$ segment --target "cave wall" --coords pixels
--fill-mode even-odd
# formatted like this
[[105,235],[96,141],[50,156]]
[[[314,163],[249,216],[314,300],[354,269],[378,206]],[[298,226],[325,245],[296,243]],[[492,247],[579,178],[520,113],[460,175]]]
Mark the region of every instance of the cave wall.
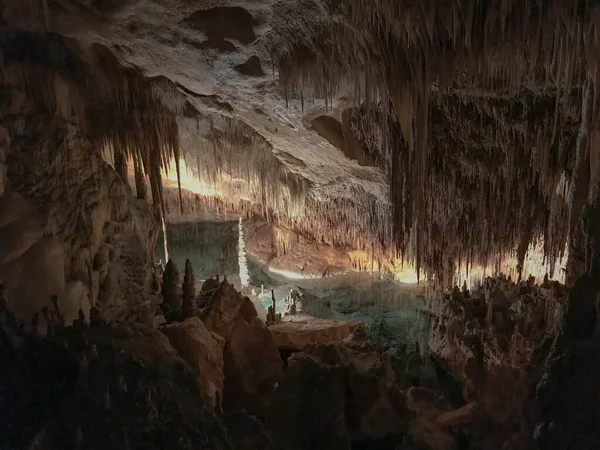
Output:
[[0,109],[0,135],[10,136],[10,145],[2,145],[5,164],[0,179],[0,275],[9,293],[8,298],[29,299],[10,306],[20,318],[28,320],[44,306],[51,307],[50,295],[56,295],[68,322],[77,317],[80,307],[87,314],[91,305],[97,306],[105,317],[145,319],[145,313],[152,309],[153,297],[150,293],[152,281],[152,253],[158,230],[149,205],[136,198],[114,170],[104,162],[77,126],[51,113],[36,113],[35,105],[16,101],[27,98],[23,93],[3,85],[4,90],[12,92]]

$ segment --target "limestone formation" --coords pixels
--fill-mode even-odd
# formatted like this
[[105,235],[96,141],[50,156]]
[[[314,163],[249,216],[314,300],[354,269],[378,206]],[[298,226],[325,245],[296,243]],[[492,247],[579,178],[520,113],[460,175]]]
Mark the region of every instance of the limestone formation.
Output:
[[323,345],[334,345],[339,343],[359,332],[365,328],[363,322],[341,321],[318,319],[312,318],[308,316],[303,317],[297,317],[269,326],[269,330],[277,346],[280,350],[293,351],[300,351],[305,349],[310,346]]
[[458,288],[451,294],[444,297],[439,317],[434,321],[429,340],[431,350],[452,372],[462,384],[465,400],[479,403],[479,415],[487,416],[496,426],[496,438],[502,441],[519,432],[525,420],[524,404],[535,388],[536,376],[531,374],[529,367],[533,365],[540,348],[559,334],[567,299],[565,287],[556,282],[549,281],[537,287],[530,281],[515,284],[503,278],[485,280],[481,290],[474,290],[466,299]]
[[[66,323],[76,319],[80,308],[87,315],[92,304],[111,317],[143,316],[148,309],[151,262],[149,244],[154,238],[155,228],[147,206],[133,197],[116,173],[95,153],[91,153],[89,141],[67,122],[42,115],[34,120],[26,120],[24,129],[14,128],[13,145],[10,152],[12,162],[7,171],[7,176],[16,180],[0,199],[0,233],[3,249],[0,270],[9,291],[19,293],[30,300],[10,306],[21,319],[28,320],[44,306],[51,307],[50,296],[56,295]],[[50,143],[59,139],[61,146],[51,149]]]
[[395,375],[387,355],[371,348],[351,345],[319,346],[293,355],[288,361],[288,366],[274,394],[268,409],[266,420],[267,429],[283,449],[306,448],[313,442],[319,442],[321,449],[351,449],[352,442],[394,440],[401,441],[403,429],[407,422],[406,400],[395,384]]
[[[223,339],[223,409],[243,408],[263,419],[283,448],[465,447],[486,448],[599,448],[600,224],[600,9],[596,0],[503,0],[393,1],[347,0],[133,1],[0,1],[0,279],[0,347],[7,370],[0,378],[2,424],[1,448],[230,448],[222,422],[218,389],[208,388],[211,405],[205,407],[195,373],[156,328],[194,314]],[[207,280],[195,302],[190,274],[183,289],[168,250],[167,219],[191,220],[215,210],[217,217],[263,220],[272,239],[255,247],[279,275],[326,276],[352,269],[396,275],[409,266],[443,295],[438,308],[426,311],[434,318],[429,343],[432,353],[462,384],[466,405],[451,411],[436,392],[414,387],[404,396],[393,383],[386,355],[353,341],[292,356],[282,379],[282,361],[268,327],[258,319],[253,304],[226,281]],[[231,420],[249,433],[233,433],[237,447],[269,446],[256,420],[231,414]],[[421,384],[424,348],[417,348],[407,363],[407,384]],[[167,266],[160,286],[155,273],[154,249],[161,225]],[[244,236],[240,222],[239,259],[241,286],[248,287]],[[283,325],[273,297],[266,323],[274,328]],[[527,273],[536,265],[540,286]],[[292,298],[288,311],[293,318],[298,306]],[[564,278],[568,289],[553,278]]]
[[197,307],[195,291],[195,278],[192,266],[190,261],[186,258],[184,277],[182,287],[182,313],[183,317],[190,317],[196,314],[197,310]]
[[167,325],[161,330],[168,337],[171,344],[177,351],[196,371],[199,384],[206,395],[208,404],[213,408],[219,407],[217,400],[221,398],[223,387],[223,351],[225,344],[224,338],[207,330],[203,322],[197,317],[191,317],[180,323],[176,322]]
[[[11,332],[12,339],[4,339],[8,330],[6,320],[0,320],[0,353],[5,357],[12,355],[10,364],[3,373],[0,385],[14,394],[14,398],[2,396],[3,416],[0,437],[0,445],[4,448],[33,448],[37,443],[50,450],[65,448],[101,449],[105,448],[124,449],[140,447],[159,449],[167,447],[178,449],[211,448],[217,450],[232,450],[224,424],[212,412],[196,381],[196,375],[177,353],[163,334],[140,324],[117,324],[59,329],[51,336],[26,334],[22,329]],[[236,426],[240,419],[228,421],[228,426]],[[4,318],[5,310],[0,310],[0,317]],[[178,437],[173,438],[174,429]]]
[[407,437],[404,443],[419,448],[428,449],[451,450],[456,448],[457,441],[455,435],[446,429],[438,422],[440,418],[453,413],[450,405],[442,398],[434,392],[424,388],[409,388],[406,394],[407,407],[416,417],[410,423],[407,432]]
[[249,282],[249,277],[248,266],[246,256],[245,244],[243,230],[243,224],[241,216],[238,223],[238,260],[240,280],[242,289],[248,288]]
[[270,306],[268,306],[267,311],[266,325],[268,326],[277,324],[281,322],[281,313],[277,313],[276,308],[276,300],[273,288],[271,291],[272,298],[272,302]]
[[[226,411],[241,408],[258,417],[263,417],[274,387],[281,375],[283,364],[276,345],[267,327],[257,316],[256,310],[251,300],[238,292],[224,279],[203,305],[200,315],[208,330],[220,335],[225,341],[224,362],[225,386],[223,392],[223,406]],[[209,280],[205,284],[214,285],[215,280]],[[209,288],[202,287],[202,291],[207,292]]]
[[163,298],[161,306],[163,313],[167,319],[171,318],[171,320],[177,317],[181,314],[182,301],[180,287],[180,278],[178,270],[174,262],[170,259],[167,263],[162,278],[162,296]]
[[296,289],[292,289],[289,293],[284,300],[284,304],[286,305],[286,309],[283,315],[285,316],[290,315],[295,315],[298,313],[303,311],[303,307],[301,301],[302,294]]

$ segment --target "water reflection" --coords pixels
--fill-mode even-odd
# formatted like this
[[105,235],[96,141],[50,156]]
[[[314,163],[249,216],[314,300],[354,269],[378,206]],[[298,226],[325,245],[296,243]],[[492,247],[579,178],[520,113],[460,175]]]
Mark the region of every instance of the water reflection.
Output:
[[[185,265],[186,258],[190,260],[194,270],[197,288],[199,288],[205,280],[216,275],[225,276],[239,289],[240,285],[237,246],[237,221],[202,221],[200,222],[167,225],[167,234],[169,257],[173,260],[181,272]],[[156,259],[165,262],[163,236],[161,232],[156,247]]]
[[[282,312],[286,309],[283,301],[293,287],[299,289],[303,294],[304,313],[320,318],[363,321],[372,336],[376,338],[390,351],[404,353],[406,348],[411,350],[417,341],[422,352],[426,354],[428,347],[427,342],[431,319],[422,311],[435,310],[436,298],[416,293],[413,287],[365,273],[354,273],[321,279],[289,280],[265,271],[249,256],[250,289],[254,291],[259,314],[264,316],[267,306],[271,304],[271,289],[273,289],[277,302],[277,310]],[[216,275],[225,276],[240,290],[238,254],[238,232],[237,221],[225,222],[202,221],[193,223],[169,225],[167,230],[170,256],[182,271],[186,257],[190,259],[194,269],[198,289],[206,279]],[[157,259],[164,259],[162,237],[157,245]]]

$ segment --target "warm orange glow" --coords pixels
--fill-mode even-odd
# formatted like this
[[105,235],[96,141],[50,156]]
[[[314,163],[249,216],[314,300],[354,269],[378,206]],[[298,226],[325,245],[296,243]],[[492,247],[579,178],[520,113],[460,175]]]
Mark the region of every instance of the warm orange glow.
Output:
[[[550,268],[548,263],[544,262],[543,247],[543,242],[539,242],[531,244],[525,257],[522,273],[522,279],[527,280],[532,276],[538,284],[543,281]],[[486,267],[480,265],[476,265],[469,269],[469,274],[466,273],[466,267],[462,267],[457,275],[458,279],[458,285],[462,285],[463,281],[470,287],[477,282],[480,281],[486,277],[496,275],[496,270],[495,265],[491,264]],[[500,264],[500,272],[516,281],[518,277],[517,264],[517,258],[514,256],[503,258]],[[566,249],[564,257],[557,261],[552,279],[564,283],[565,279],[565,273],[564,269],[567,259],[567,253]]]
[[[222,192],[213,186],[208,185],[197,179],[193,175],[188,169],[184,160],[180,160],[180,176],[181,188],[200,195],[209,196],[218,196],[222,195]],[[173,185],[177,186],[178,181],[175,160],[171,159],[169,166],[169,169],[163,171],[163,182],[167,185]]]
[[394,279],[403,283],[411,284],[415,284],[420,281],[421,282],[426,281],[424,274],[421,273],[420,277],[417,277],[417,273],[414,267],[406,266],[405,264],[404,268],[394,271]]
[[[421,273],[418,281],[415,268],[411,264],[403,263],[398,259],[381,258],[381,268],[380,261],[372,252],[365,250],[352,250],[347,252],[354,270],[361,272],[377,273],[381,271],[387,273],[392,273],[395,280],[409,284],[426,281],[425,274]],[[236,179],[223,175],[218,187],[213,184],[209,184],[197,179],[187,167],[184,160],[180,160],[180,179],[182,189],[201,195],[209,197],[218,197],[241,200],[250,200],[247,186],[243,180]],[[456,284],[460,286],[465,282],[469,288],[486,277],[498,275],[497,271],[516,280],[518,276],[517,265],[517,260],[515,256],[509,256],[503,258],[499,265],[489,263],[486,267],[476,264],[469,268],[468,275],[465,264],[455,274]],[[544,261],[542,241],[530,245],[525,258],[521,279],[527,280],[532,275],[537,283],[541,283],[549,269],[549,265]],[[171,159],[169,169],[163,171],[163,182],[167,186],[176,188],[178,183],[175,160]],[[565,273],[564,269],[567,259],[567,250],[563,258],[556,262],[553,279],[565,283]],[[300,279],[311,278],[295,272],[280,270],[271,271],[289,279]],[[109,164],[113,165],[111,150],[107,148],[103,152],[103,157]],[[128,166],[130,179],[134,178],[133,164],[130,160]],[[287,236],[278,236],[284,241]]]

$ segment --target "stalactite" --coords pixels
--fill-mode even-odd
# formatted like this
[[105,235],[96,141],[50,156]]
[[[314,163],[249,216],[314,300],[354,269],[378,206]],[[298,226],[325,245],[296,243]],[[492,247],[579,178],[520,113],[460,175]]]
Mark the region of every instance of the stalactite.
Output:
[[164,210],[162,215],[161,213],[161,224],[163,236],[164,249],[165,259],[167,261],[169,261],[168,243],[167,234],[167,227],[164,212]]
[[[461,260],[469,267],[516,256],[522,261],[524,247],[541,238],[552,273],[556,261],[564,256],[568,225],[568,201],[563,192],[571,188],[577,130],[580,118],[573,98],[582,97],[586,73],[595,73],[597,49],[595,22],[589,19],[589,5],[567,8],[558,0],[543,2],[502,2],[484,7],[475,1],[424,2],[377,2],[341,0],[329,15],[334,18],[322,23],[317,17],[293,28],[282,22],[272,30],[277,47],[272,53],[285,87],[328,100],[336,88],[340,96],[355,99],[358,112],[379,108],[389,119],[362,112],[362,119],[353,122],[358,135],[384,155],[388,147],[392,151],[379,162],[390,175],[395,242],[398,253],[439,280],[452,278],[447,272]],[[370,129],[383,129],[382,144],[369,137]],[[531,215],[531,204],[538,213]],[[530,229],[523,224],[533,221]]]
[[[301,107],[319,97],[329,109],[339,94],[354,102],[350,120],[352,130],[378,162],[391,183],[389,203],[357,190],[335,199],[323,195],[277,160],[271,144],[243,121],[231,117],[207,115],[181,118],[185,99],[167,82],[146,80],[139,71],[122,68],[108,48],[95,44],[79,54],[56,35],[44,36],[45,54],[28,54],[38,43],[34,33],[5,33],[0,37],[3,63],[0,74],[12,95],[22,91],[43,108],[79,126],[92,140],[97,150],[111,148],[123,178],[123,161],[134,161],[138,197],[144,174],[149,178],[155,217],[162,225],[166,213],[176,204],[183,211],[180,159],[184,159],[195,178],[213,187],[226,187],[214,204],[230,212],[255,213],[250,203],[260,204],[262,216],[333,245],[350,246],[378,255],[394,255],[444,284],[452,280],[455,267],[502,266],[500,259],[523,258],[523,252],[532,242],[541,241],[550,267],[565,254],[565,244],[579,204],[569,211],[570,196],[577,190],[577,200],[590,195],[579,172],[598,165],[597,145],[591,144],[598,127],[597,75],[598,22],[588,3],[577,2],[570,8],[558,0],[539,2],[494,1],[486,7],[476,0],[439,2],[341,0],[324,9],[320,2],[308,2],[309,13],[296,22],[276,21],[269,34],[275,45],[271,52],[287,103],[299,101]],[[179,190],[178,203],[163,192],[161,174],[172,160],[175,164]],[[283,18],[294,3],[278,2],[275,13]],[[590,110],[581,114],[581,98],[590,98],[583,104]],[[358,266],[375,265],[371,262],[357,261]]]
[[114,166],[115,170],[119,175],[122,180],[126,183],[128,183],[128,175],[127,160],[125,156],[121,151],[117,149],[114,154]]
[[[0,36],[0,47],[10,52],[4,55],[4,64],[0,69],[0,77],[5,85],[10,86],[14,93],[23,92],[39,109],[54,113],[66,120],[77,124],[91,139],[96,151],[101,151],[107,147],[112,150],[116,170],[122,179],[127,180],[127,160],[131,158],[138,169],[150,177],[156,217],[159,222],[164,212],[160,195],[162,189],[160,172],[179,147],[179,132],[176,117],[184,102],[171,84],[157,81],[150,82],[135,70],[122,67],[109,49],[95,43],[84,53],[78,53],[59,36],[50,34],[43,36],[35,33],[21,32],[5,33]],[[44,48],[44,53],[31,51],[37,48]]]
[[147,196],[147,190],[145,177],[141,167],[140,163],[136,158],[135,165],[135,178],[136,194],[137,198],[142,200],[146,200]]
[[[576,156],[574,179],[569,196],[571,210],[569,224],[569,245],[570,249],[581,245],[574,242],[576,234],[575,228],[578,224],[584,207],[587,202],[589,195],[590,177],[591,179],[589,159],[590,149],[589,145],[590,123],[592,112],[591,108],[593,103],[591,82],[587,82],[585,88],[582,101],[582,109],[581,113],[582,117],[575,150]],[[567,284],[569,285],[585,273],[586,264],[579,261],[575,258],[576,252],[571,251],[569,259],[567,263]]]

